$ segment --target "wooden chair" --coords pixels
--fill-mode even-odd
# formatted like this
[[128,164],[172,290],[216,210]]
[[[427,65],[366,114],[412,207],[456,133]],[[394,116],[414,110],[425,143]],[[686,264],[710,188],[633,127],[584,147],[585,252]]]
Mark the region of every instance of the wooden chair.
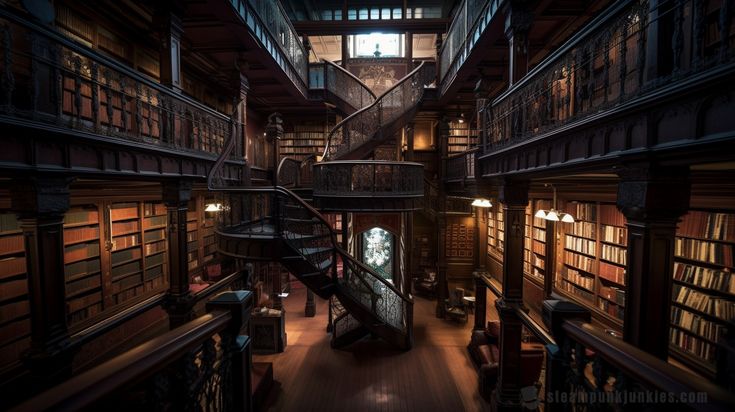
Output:
[[462,288],[456,288],[450,292],[449,297],[446,301],[445,306],[445,313],[448,318],[455,320],[459,320],[463,322],[467,322],[468,318],[468,313],[463,299],[466,291]]

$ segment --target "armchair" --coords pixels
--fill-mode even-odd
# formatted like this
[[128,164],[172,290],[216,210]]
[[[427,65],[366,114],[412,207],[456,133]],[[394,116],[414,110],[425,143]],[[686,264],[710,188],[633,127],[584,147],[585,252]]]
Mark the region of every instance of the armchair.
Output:
[[426,272],[422,277],[418,277],[414,279],[414,288],[416,292],[434,298],[436,295],[437,282],[436,277],[436,272]]
[[450,292],[449,297],[446,301],[445,305],[445,313],[448,318],[461,321],[466,323],[468,318],[467,309],[463,300],[465,292],[463,288],[456,288]]

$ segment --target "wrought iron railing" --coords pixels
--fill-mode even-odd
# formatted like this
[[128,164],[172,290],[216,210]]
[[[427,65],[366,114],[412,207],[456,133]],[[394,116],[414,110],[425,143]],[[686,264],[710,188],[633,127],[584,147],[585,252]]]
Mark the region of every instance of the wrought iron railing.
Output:
[[372,90],[353,74],[331,61],[323,60],[321,63],[309,65],[309,89],[322,89],[340,99],[356,110],[360,109],[369,105],[375,101],[376,96]]
[[[731,24],[733,12],[727,2],[709,2],[702,0],[682,0],[652,4],[645,0],[627,0],[613,3],[610,9],[602,13],[519,82],[484,108],[487,147],[483,151],[487,153],[559,130],[565,126],[600,115],[614,108],[620,108],[653,95],[665,87],[696,76],[704,78],[706,73],[733,61]],[[673,40],[658,44],[660,36],[650,34],[669,24],[673,27]],[[672,55],[668,62],[646,54],[651,50],[658,50],[659,54]]]
[[479,149],[476,147],[467,151],[449,156],[446,160],[447,163],[445,181],[463,181],[475,178],[475,166],[477,153]]
[[417,106],[423,95],[425,86],[432,83],[434,75],[434,66],[422,61],[416,68],[375,100],[371,105],[367,106],[347,117],[330,131],[324,153],[324,160],[335,160],[368,142],[376,137],[380,131]]
[[[169,149],[210,154],[221,153],[231,122],[227,116],[209,108],[194,100],[163,86],[93,50],[76,43],[54,31],[26,20],[7,10],[0,10],[0,119],[7,123],[30,122],[42,127],[90,134],[113,142],[118,139]],[[234,156],[242,158],[242,148],[239,143],[230,153]]]
[[120,410],[124,409],[230,411],[250,409],[250,345],[248,336],[239,335],[247,324],[252,305],[252,295],[248,291],[227,292],[213,299],[208,305],[209,313],[134,348],[37,396],[15,409],[19,411],[28,410]]
[[424,195],[424,178],[423,165],[419,163],[407,162],[372,161],[332,161],[316,163],[313,167],[314,179],[313,185],[314,196],[324,196],[403,197],[419,197]]
[[465,0],[455,14],[439,53],[439,79],[441,86],[442,94],[451,82],[456,74],[471,52],[479,38],[504,4],[506,0]]
[[635,408],[641,410],[731,411],[735,405],[735,398],[732,394],[702,378],[655,357],[591,324],[568,320],[553,334],[557,345],[548,345],[549,355],[545,396],[546,410],[555,411],[578,410],[626,410]]
[[301,161],[288,157],[282,157],[276,172],[278,184],[285,187],[298,187],[299,185],[301,168]]
[[300,38],[291,23],[281,5],[279,1],[245,0],[229,0],[231,5],[242,20],[249,28],[254,35],[271,55],[284,72],[306,97],[307,94],[308,76],[308,55]]

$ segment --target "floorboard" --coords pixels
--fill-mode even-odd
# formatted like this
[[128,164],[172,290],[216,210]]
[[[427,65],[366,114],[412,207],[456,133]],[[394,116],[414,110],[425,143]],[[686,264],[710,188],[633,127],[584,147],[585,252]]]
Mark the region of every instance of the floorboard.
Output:
[[327,302],[316,297],[317,316],[310,318],[304,317],[305,289],[293,288],[291,294],[285,299],[287,346],[283,353],[270,355],[253,355],[254,361],[273,362],[275,386],[269,397],[268,411],[372,411],[377,412],[448,411],[489,411],[489,404],[479,396],[477,389],[477,373],[466,350],[473,321],[472,314],[466,324],[436,318],[434,314],[436,302],[415,296],[414,319],[415,345],[410,351],[395,350],[379,339],[368,337],[341,349],[332,349],[329,344],[330,336],[326,331],[327,317]]

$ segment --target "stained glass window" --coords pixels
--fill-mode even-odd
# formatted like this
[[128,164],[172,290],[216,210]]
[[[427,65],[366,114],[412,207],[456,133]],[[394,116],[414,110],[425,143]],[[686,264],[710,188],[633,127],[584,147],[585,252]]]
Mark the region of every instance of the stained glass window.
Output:
[[363,262],[373,269],[385,279],[392,279],[393,266],[392,257],[393,259],[394,236],[389,232],[380,228],[376,227],[362,233],[363,253]]

